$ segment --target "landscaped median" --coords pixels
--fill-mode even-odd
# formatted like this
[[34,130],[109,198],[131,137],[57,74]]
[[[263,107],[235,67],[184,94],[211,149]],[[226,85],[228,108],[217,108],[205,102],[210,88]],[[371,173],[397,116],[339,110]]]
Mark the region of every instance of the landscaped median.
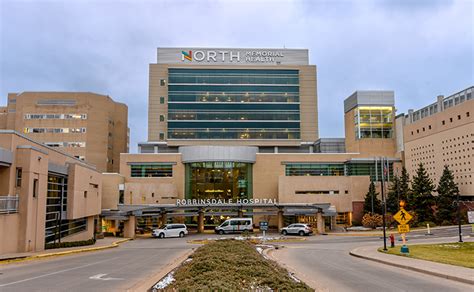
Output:
[[190,291],[228,291],[238,290],[261,291],[270,291],[274,290],[283,291],[313,291],[310,287],[290,275],[286,270],[279,266],[274,262],[263,257],[257,250],[254,244],[244,240],[237,240],[229,239],[227,240],[216,240],[200,247],[193,253],[191,257],[175,270],[169,274],[154,287],[154,291],[179,291],[183,290]]
[[[462,243],[457,242],[453,243],[424,244],[416,245],[409,245],[409,255],[405,255],[407,257],[431,261],[447,264],[455,265],[474,269],[474,242],[464,242]],[[388,248],[388,254],[400,255],[400,247],[393,248]],[[378,250],[382,252],[382,249]]]

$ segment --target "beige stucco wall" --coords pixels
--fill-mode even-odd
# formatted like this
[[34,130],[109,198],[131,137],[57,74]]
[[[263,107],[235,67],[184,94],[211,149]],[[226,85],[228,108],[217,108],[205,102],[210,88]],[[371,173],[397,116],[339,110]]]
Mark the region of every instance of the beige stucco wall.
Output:
[[[369,176],[345,176],[341,177],[335,176],[280,176],[278,185],[279,193],[279,202],[284,203],[329,203],[336,207],[337,212],[352,212],[352,201],[363,201],[369,187],[370,181]],[[339,194],[330,195],[322,194],[296,194],[296,191],[323,191],[321,190],[339,191]]]
[[[23,134],[25,128],[41,128],[45,127],[58,128],[86,128],[86,133],[27,133],[26,135],[40,142],[86,142],[86,147],[57,147],[62,151],[74,156],[85,156],[87,162],[94,165],[101,171],[118,172],[120,153],[128,152],[128,107],[124,104],[113,101],[109,96],[86,92],[23,92],[19,94],[13,93],[8,94],[8,110],[6,128]],[[87,114],[87,119],[25,119],[25,114]],[[56,105],[37,105],[38,100],[75,100],[77,104],[72,106]],[[2,121],[0,117],[0,130]]]
[[19,229],[20,221],[20,216],[17,212],[16,214],[12,214],[0,215],[0,254],[4,254],[13,253],[17,252],[18,248]]
[[[75,193],[74,189],[78,190],[87,189],[91,183],[101,185],[101,174],[83,163],[58,151],[29,140],[19,135],[10,133],[0,133],[0,147],[13,152],[13,163],[7,167],[0,167],[0,182],[8,182],[2,186],[0,195],[19,195],[19,206],[18,213],[10,215],[0,214],[0,220],[3,227],[8,233],[0,233],[1,235],[8,234],[8,242],[1,241],[5,250],[0,245],[0,254],[15,252],[39,251],[44,249],[45,226],[48,173],[48,167],[50,163],[63,166],[70,164],[71,175],[68,187],[71,195]],[[88,202],[80,198],[68,197],[68,210],[69,218],[77,218],[81,214],[96,215],[100,214],[100,193],[89,196],[94,200]],[[22,168],[22,175],[21,186],[17,187],[15,181],[17,167]],[[33,196],[33,179],[38,179],[38,191],[36,197]],[[13,244],[17,249],[12,250]],[[11,232],[7,230],[16,230],[16,232]]]
[[68,194],[67,219],[76,219],[96,215],[101,213],[102,175],[94,170],[75,163],[69,164],[68,185]]
[[[181,162],[181,154],[121,154],[120,174],[125,177],[125,204],[169,203],[175,203],[177,198],[184,198],[185,194],[184,186],[185,180],[185,166]],[[131,177],[129,163],[135,163],[138,162],[166,162],[175,163],[173,166],[173,177],[151,178],[135,178]]]
[[444,165],[448,165],[453,172],[455,180],[458,184],[461,195],[465,195],[474,196],[474,100],[470,100],[455,106],[447,109],[443,111],[409,124],[404,127],[404,135],[405,165],[411,177],[416,173],[419,163],[422,163],[433,181],[437,185],[442,174]]
[[116,209],[119,202],[119,185],[124,184],[125,180],[124,176],[117,173],[102,173],[102,209]]

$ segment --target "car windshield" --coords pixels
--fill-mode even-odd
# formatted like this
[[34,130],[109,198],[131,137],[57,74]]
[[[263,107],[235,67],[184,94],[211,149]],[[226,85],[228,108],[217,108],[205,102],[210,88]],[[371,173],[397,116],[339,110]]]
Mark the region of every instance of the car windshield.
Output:
[[168,226],[167,225],[163,225],[158,228],[159,229],[164,229]]

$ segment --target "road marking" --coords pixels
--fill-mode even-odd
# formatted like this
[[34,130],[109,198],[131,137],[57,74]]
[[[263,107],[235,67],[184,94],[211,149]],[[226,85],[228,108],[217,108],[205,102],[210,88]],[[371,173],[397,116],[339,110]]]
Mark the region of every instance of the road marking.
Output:
[[114,257],[116,258],[113,258],[88,264],[76,267],[58,271],[42,275],[17,281],[4,284],[0,284],[0,287],[3,287],[16,284],[33,280],[61,273],[86,267],[105,262],[113,260],[118,258],[119,257]]
[[123,280],[123,278],[114,278],[110,277],[106,278],[101,278],[103,277],[107,275],[108,274],[99,274],[89,277],[89,279],[100,280],[108,281],[109,280]]

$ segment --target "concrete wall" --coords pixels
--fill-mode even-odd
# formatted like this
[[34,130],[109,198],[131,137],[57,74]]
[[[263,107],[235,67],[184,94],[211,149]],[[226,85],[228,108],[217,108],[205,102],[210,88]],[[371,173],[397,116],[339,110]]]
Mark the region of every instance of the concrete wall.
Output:
[[0,215],[0,254],[14,253],[18,251],[19,226],[20,224],[20,216],[17,212],[16,214],[12,214]]
[[427,117],[405,126],[404,132],[405,165],[411,177],[416,173],[419,163],[423,164],[434,183],[438,185],[445,164],[453,171],[455,180],[458,184],[461,195],[474,196],[474,100],[469,100],[457,106],[452,107],[428,117]]

